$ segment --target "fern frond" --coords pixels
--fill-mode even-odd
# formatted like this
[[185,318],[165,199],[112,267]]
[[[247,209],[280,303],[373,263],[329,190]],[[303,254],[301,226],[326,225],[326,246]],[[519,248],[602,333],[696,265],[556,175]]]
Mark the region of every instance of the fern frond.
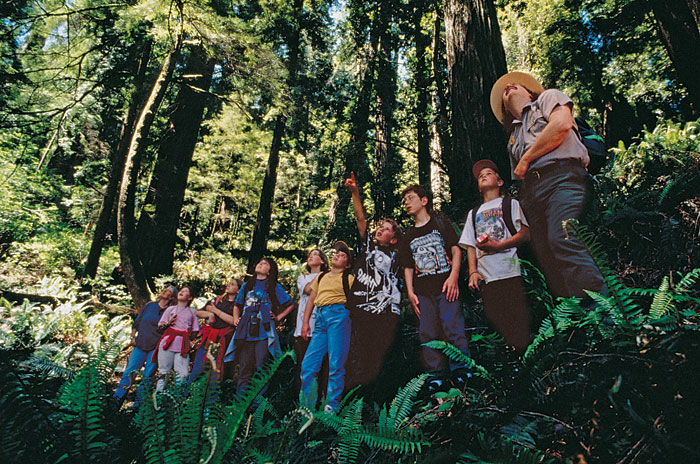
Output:
[[607,266],[605,262],[605,254],[600,245],[595,240],[593,233],[584,226],[580,225],[579,221],[575,219],[568,219],[562,222],[562,226],[567,234],[571,233],[579,239],[586,248],[602,275],[607,286],[610,296],[614,302],[614,310],[610,316],[616,318],[621,318],[623,328],[630,329],[637,329],[642,322],[639,317],[641,309],[631,297],[617,277]]
[[271,361],[256,372],[242,396],[237,399],[234,404],[228,407],[224,408],[226,413],[226,419],[220,431],[223,443],[216,455],[223,456],[231,446],[246,413],[246,412],[264,386],[266,385],[285,359],[288,358],[296,359],[293,350],[284,351],[280,356],[273,357]]
[[388,416],[382,421],[380,416],[379,426],[393,429],[397,429],[401,428],[404,422],[408,417],[414,404],[414,399],[421,389],[429,375],[424,373],[410,380],[405,387],[399,389],[398,393],[392,401],[391,405],[388,412]]
[[430,442],[426,441],[418,430],[413,428],[407,428],[400,430],[392,430],[377,428],[365,427],[355,435],[359,440],[372,448],[404,454],[421,452],[423,447],[430,446]]
[[458,348],[451,344],[440,340],[433,340],[423,344],[426,347],[441,351],[450,359],[457,362],[464,363],[468,369],[472,370],[475,374],[487,379],[491,378],[488,372],[484,367],[479,365],[470,357],[461,352]]
[[694,285],[700,278],[700,268],[695,268],[689,272],[684,276],[682,278],[676,286],[675,289],[678,292],[686,291]]
[[649,310],[649,317],[653,320],[659,319],[667,314],[676,312],[676,308],[673,304],[672,292],[671,290],[668,276],[664,276],[657,292],[653,299],[652,303]]

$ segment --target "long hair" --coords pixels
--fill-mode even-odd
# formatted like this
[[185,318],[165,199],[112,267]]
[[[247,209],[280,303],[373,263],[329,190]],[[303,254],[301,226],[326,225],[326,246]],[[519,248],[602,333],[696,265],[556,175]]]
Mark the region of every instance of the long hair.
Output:
[[[322,260],[320,271],[323,272],[328,271],[329,269],[328,259],[326,255],[322,250],[318,248],[313,248],[315,249],[310,250],[308,254],[307,255],[307,260],[308,262],[308,257],[314,252],[318,252]],[[307,271],[307,272],[311,272],[311,270],[307,262],[306,264],[305,262],[304,267]]]
[[[279,271],[277,263],[271,257],[263,257],[258,262],[264,261],[268,263],[270,267],[270,271],[266,281],[265,290],[269,297],[272,305],[273,312],[279,311],[279,301],[276,294],[276,287],[278,283],[278,279]],[[250,291],[255,287],[256,277],[254,272],[247,280],[245,284],[246,291]]]
[[[241,279],[237,278],[233,278],[227,282],[225,287],[228,287],[229,284],[234,282],[236,283],[238,287],[238,291],[240,291],[243,285],[243,283]],[[224,288],[224,292],[218,297],[218,300],[222,300],[227,296],[226,289],[227,288]]]

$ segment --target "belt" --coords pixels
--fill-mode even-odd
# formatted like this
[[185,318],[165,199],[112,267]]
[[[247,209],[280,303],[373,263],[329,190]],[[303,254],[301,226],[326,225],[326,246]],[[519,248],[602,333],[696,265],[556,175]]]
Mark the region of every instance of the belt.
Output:
[[580,160],[574,159],[567,159],[552,162],[540,167],[532,168],[527,171],[524,177],[524,182],[532,182],[561,173],[570,171],[576,168],[582,168]]

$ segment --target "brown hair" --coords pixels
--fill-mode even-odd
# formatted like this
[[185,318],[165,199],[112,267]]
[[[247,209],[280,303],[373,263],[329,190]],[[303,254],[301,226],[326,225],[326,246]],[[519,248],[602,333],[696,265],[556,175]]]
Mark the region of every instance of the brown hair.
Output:
[[403,189],[401,196],[402,200],[407,194],[412,192],[416,194],[421,198],[427,198],[428,202],[426,208],[430,213],[432,210],[432,199],[425,188],[418,184],[411,184]]
[[242,280],[238,278],[232,278],[225,284],[224,291],[219,297],[219,299],[222,299],[226,297],[226,287],[231,283],[235,282],[238,287],[239,292],[243,284]]
[[[322,250],[318,248],[314,248],[309,251],[307,255],[307,260],[308,262],[308,258],[314,251],[318,252],[322,260],[321,269],[320,267],[321,272],[324,272],[329,270],[328,259],[326,255]],[[307,272],[311,272],[311,270],[307,262],[306,264],[305,262],[304,267],[307,271]]]
[[394,220],[393,219],[384,217],[380,219],[379,223],[381,223],[385,222],[390,224],[392,228],[393,234],[394,232],[394,237],[397,241],[397,245],[401,241],[403,236],[403,232],[401,228],[398,223]]

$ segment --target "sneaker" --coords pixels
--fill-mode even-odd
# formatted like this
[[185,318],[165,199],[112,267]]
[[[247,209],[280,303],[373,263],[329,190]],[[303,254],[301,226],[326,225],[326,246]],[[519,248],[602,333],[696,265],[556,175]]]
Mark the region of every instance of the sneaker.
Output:
[[331,406],[327,404],[326,404],[324,408],[324,413],[333,414],[335,414],[335,409]]
[[445,382],[440,378],[435,376],[431,376],[426,383],[426,387],[428,392],[432,394],[443,390]]
[[471,372],[465,369],[458,369],[452,372],[452,383],[455,388],[462,389],[466,384],[473,376]]

